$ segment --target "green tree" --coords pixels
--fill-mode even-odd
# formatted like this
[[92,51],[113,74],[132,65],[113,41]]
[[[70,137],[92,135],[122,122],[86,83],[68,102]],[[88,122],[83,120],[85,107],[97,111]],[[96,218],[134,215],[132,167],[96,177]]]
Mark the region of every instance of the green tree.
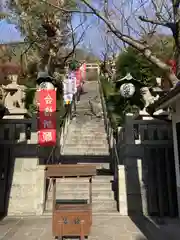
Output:
[[[156,82],[156,77],[163,77],[164,74],[162,70],[147,60],[142,53],[131,47],[128,47],[124,52],[120,53],[117,59],[116,63],[117,75],[116,77],[119,78],[124,77],[127,73],[131,73],[131,74],[135,79],[149,87],[155,86]],[[150,47],[152,51],[156,52],[157,57],[165,62],[173,57],[173,39],[171,36],[161,35],[154,35],[154,36],[150,38],[148,37],[144,37],[143,40],[147,42]]]
[[[72,0],[68,0],[62,1],[62,4],[54,5],[54,1],[43,1],[25,0],[21,0],[17,1],[9,0],[9,8],[13,14],[10,15],[16,17],[9,19],[17,25],[23,36],[25,36],[25,42],[27,42],[27,46],[21,56],[23,56],[21,64],[23,65],[24,73],[24,84],[27,85],[27,88],[31,88],[36,86],[36,79],[38,71],[43,71],[48,70],[52,77],[58,67],[60,72],[65,65],[64,58],[64,49],[69,42],[68,37],[70,30],[68,26],[69,21],[71,21],[71,12],[64,12],[60,10],[63,6],[65,9],[76,7]],[[25,101],[28,101],[26,105],[27,108],[34,109],[33,102],[34,91],[27,90],[26,95]],[[56,87],[62,87],[62,84],[60,82],[56,82]],[[58,89],[58,93],[60,93],[62,89]],[[57,81],[61,81],[58,78]]]
[[130,47],[129,47],[126,52],[121,53],[118,58],[116,63],[117,75],[116,77],[117,79],[126,76],[127,73],[131,73],[132,76],[140,82],[150,87],[151,85],[152,87],[155,83],[155,78],[161,75],[162,74],[160,70],[155,66],[152,64],[147,60],[139,53],[134,49]]
[[[129,73],[139,82],[134,81],[133,83],[136,87],[136,91],[132,98],[129,99],[125,99],[120,96],[118,83],[109,82],[105,79],[102,79],[103,88],[109,112],[112,122],[115,126],[123,123],[125,114],[129,112],[133,113],[139,110],[144,108],[144,102],[140,88],[139,83],[148,87],[152,87],[156,85],[156,77],[162,77],[163,73],[160,68],[159,68],[147,60],[142,54],[132,47],[128,47],[124,52],[120,53],[117,59],[116,64],[116,70],[117,70],[115,79],[117,80],[127,75]],[[156,52],[158,57],[164,61],[166,61],[172,57],[173,51],[173,42],[171,37],[159,35],[148,38],[144,37],[144,41],[148,42],[149,46]]]
[[139,86],[138,87],[139,83],[137,81],[137,86],[135,82],[134,84],[135,84],[136,91],[132,98],[126,99],[120,96],[119,89],[117,88],[115,83],[107,80],[106,78],[102,77],[101,78],[101,82],[106,103],[109,116],[111,120],[112,126],[115,128],[120,125],[124,124],[124,118],[126,114],[127,113],[132,112],[130,113],[135,113],[144,108],[144,103],[143,98],[141,94]]

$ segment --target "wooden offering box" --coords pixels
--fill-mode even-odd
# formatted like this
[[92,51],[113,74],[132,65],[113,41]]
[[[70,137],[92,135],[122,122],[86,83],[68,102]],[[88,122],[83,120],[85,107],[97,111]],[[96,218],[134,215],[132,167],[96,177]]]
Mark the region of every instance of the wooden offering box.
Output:
[[[81,240],[83,240],[85,236],[89,235],[92,223],[92,176],[96,175],[96,166],[90,165],[47,165],[46,170],[46,178],[52,178],[53,182],[53,199],[52,226],[53,236],[61,238],[64,237],[80,237]],[[71,201],[65,202],[60,200],[56,200],[56,179],[64,177],[89,177],[89,203],[86,203],[86,201]]]

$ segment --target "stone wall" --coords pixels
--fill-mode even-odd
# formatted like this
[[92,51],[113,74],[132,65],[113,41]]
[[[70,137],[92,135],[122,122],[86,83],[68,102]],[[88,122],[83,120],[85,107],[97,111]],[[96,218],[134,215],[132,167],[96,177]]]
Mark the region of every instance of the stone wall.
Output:
[[[32,120],[19,119],[11,116],[11,119],[5,119],[1,120],[1,134],[6,129],[10,129],[8,138],[3,140],[4,134],[2,134],[0,140],[1,144],[7,147],[10,151],[10,159],[8,159],[6,167],[8,168],[8,175],[6,179],[8,183],[7,208],[7,215],[30,215],[34,214],[38,215],[42,214],[43,210],[45,192],[44,165],[39,165],[40,153],[37,146],[36,115]],[[27,124],[31,124],[31,139],[26,139],[25,129]],[[46,157],[41,153],[41,158]]]
[[[8,169],[8,179],[7,179],[9,188],[7,189],[8,193],[7,205],[7,212],[8,216],[17,215],[15,216],[24,215],[40,215],[44,212],[45,189],[46,185],[45,178],[45,165],[49,157],[50,153],[52,153],[52,147],[38,147],[37,128],[37,119],[35,114],[31,120],[20,119],[20,117],[10,116],[9,120],[8,118],[0,120],[1,125],[0,132],[0,142],[1,146],[5,146],[9,149],[11,154],[10,158],[7,162],[6,166]],[[63,145],[64,140],[67,133],[67,126],[70,121],[69,116],[65,122],[64,128],[62,130],[61,138],[58,134],[57,139],[57,146],[54,152],[54,156],[58,159],[60,152],[60,145]],[[26,139],[25,129],[27,124],[31,124],[31,135],[30,139]],[[7,139],[5,137],[5,129],[9,129]]]
[[38,165],[38,160],[37,158],[25,159],[20,158],[16,158],[14,169],[14,171],[12,181],[12,185],[10,191],[10,195],[8,209],[8,216],[13,215],[40,215],[43,213],[44,205],[45,188],[44,175],[44,166]]
[[[127,114],[124,128],[119,131],[117,146],[121,165],[118,166],[119,175],[118,179],[119,199],[119,206],[120,212],[123,216],[126,212],[130,214],[142,214],[147,215],[153,208],[154,212],[159,211],[156,201],[153,201],[153,193],[152,188],[155,189],[153,178],[158,182],[157,173],[152,169],[158,168],[158,161],[165,162],[161,172],[159,176],[163,174],[162,171],[166,171],[168,167],[167,162],[167,155],[169,161],[173,161],[172,146],[172,131],[171,124],[162,121],[154,120],[134,120],[132,115]],[[167,179],[169,191],[173,190],[175,186],[175,178],[169,179],[167,174]],[[160,180],[157,184],[158,189],[162,188]],[[179,205],[180,194],[178,191],[177,199]],[[162,193],[159,191],[158,199],[162,198]],[[171,202],[171,195],[167,201]],[[173,165],[169,166],[173,171]],[[148,185],[151,190],[147,191]],[[149,206],[150,203],[151,210],[148,210]],[[152,162],[157,163],[156,167]],[[175,198],[174,200],[174,207],[175,205]],[[171,155],[172,159],[169,159]],[[174,191],[173,194],[177,194]],[[172,212],[168,214],[172,214]]]

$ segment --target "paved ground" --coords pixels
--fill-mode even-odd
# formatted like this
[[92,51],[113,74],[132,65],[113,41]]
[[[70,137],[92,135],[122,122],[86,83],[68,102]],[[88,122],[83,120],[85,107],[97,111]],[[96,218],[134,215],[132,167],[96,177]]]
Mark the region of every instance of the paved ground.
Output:
[[[154,226],[152,227],[150,223],[146,222],[142,223],[143,219],[135,219],[136,223],[139,227],[137,227],[129,217],[107,216],[102,217],[95,216],[93,220],[93,224],[91,234],[88,238],[90,240],[147,240],[178,240],[180,235],[179,224],[180,222],[175,222],[171,223],[161,226]],[[51,232],[51,218],[38,218],[28,217],[30,218],[18,219],[13,219],[7,218],[0,222],[0,240],[19,240],[23,239],[32,240],[49,240],[53,239]],[[144,233],[142,235],[141,229]]]

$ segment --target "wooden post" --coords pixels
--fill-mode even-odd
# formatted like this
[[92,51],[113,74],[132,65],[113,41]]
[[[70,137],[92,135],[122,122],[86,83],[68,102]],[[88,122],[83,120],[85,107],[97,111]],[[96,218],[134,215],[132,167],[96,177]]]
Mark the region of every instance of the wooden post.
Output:
[[84,221],[81,221],[80,224],[80,240],[84,240]]
[[89,199],[91,205],[92,203],[92,176],[89,180]]
[[52,210],[54,213],[56,202],[56,179],[54,178],[52,179],[53,183],[53,202],[52,200],[53,203]]
[[57,222],[59,223],[59,233],[58,240],[62,240],[63,238],[63,222],[61,221]]

